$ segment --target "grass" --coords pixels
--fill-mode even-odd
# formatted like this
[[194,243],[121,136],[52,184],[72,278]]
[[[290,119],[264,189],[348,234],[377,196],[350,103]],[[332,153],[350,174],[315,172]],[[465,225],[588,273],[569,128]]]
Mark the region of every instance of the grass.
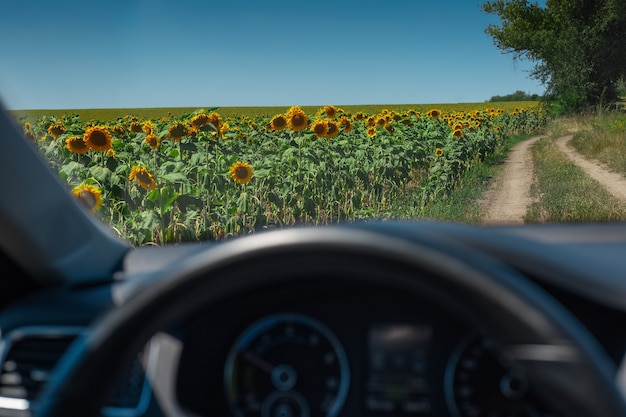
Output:
[[[77,114],[81,120],[88,120],[109,121],[129,115],[133,115],[142,118],[158,119],[170,115],[177,116],[196,111],[200,107],[175,107],[173,108],[126,108],[104,109],[73,109],[51,110],[13,110],[9,112],[20,122],[32,122],[43,116],[54,116],[59,117],[64,115]],[[424,104],[405,104],[349,105],[339,106],[347,112],[352,113],[363,112],[369,114],[373,114],[385,109],[398,112],[411,109],[421,112],[427,112],[434,108],[449,112],[481,110],[489,107],[500,108],[510,111],[516,107],[537,107],[539,102],[521,102],[489,103],[481,102],[476,103]],[[218,111],[225,116],[236,115],[253,117],[262,116],[270,116],[286,112],[289,106],[252,106],[248,107],[221,107]],[[321,106],[301,106],[307,114],[314,114]],[[207,109],[212,107],[203,107]]]
[[611,170],[626,175],[626,115],[621,112],[614,112],[588,118],[587,123],[588,127],[575,134],[574,138],[570,143],[576,150],[587,158],[600,161],[608,166]]
[[[465,173],[460,182],[450,195],[439,198],[428,205],[416,216],[409,213],[399,213],[399,217],[419,217],[444,221],[468,223],[479,223],[481,219],[483,210],[481,203],[484,194],[499,173],[511,147],[520,142],[529,138],[528,134],[507,138],[502,148],[495,153],[487,157],[481,162],[476,164]],[[412,207],[415,203],[408,201],[403,206]]]
[[554,136],[539,140],[532,149],[535,171],[535,181],[530,192],[536,201],[530,206],[525,218],[525,222],[530,223],[604,222],[626,220],[626,206],[611,195],[597,182],[585,174],[583,170],[570,161],[556,146]]

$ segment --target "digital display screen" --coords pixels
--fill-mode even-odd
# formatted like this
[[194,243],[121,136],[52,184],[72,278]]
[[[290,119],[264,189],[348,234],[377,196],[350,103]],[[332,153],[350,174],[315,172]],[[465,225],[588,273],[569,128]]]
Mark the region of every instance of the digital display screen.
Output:
[[426,375],[429,361],[429,353],[432,337],[432,327],[426,325],[412,324],[375,324],[368,329],[369,369],[366,390],[365,409],[368,416],[423,416],[430,415],[431,408],[430,389]]

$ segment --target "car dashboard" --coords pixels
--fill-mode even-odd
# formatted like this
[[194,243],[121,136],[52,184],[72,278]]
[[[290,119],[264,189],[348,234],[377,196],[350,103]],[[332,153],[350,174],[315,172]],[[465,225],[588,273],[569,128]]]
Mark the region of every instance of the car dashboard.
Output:
[[[207,306],[155,334],[136,357],[115,386],[101,414],[108,417],[189,416],[293,417],[358,415],[375,417],[418,416],[557,416],[549,402],[527,379],[524,367],[515,361],[501,341],[470,310],[426,291],[420,297],[383,284],[344,279],[349,270],[289,284],[248,289]],[[110,283],[76,288],[51,288],[19,301],[0,313],[2,336],[0,387],[0,416],[29,416],[36,412],[37,397],[61,356],[75,338],[90,331],[89,326],[103,314],[132,299],[155,276],[152,272],[211,248],[190,245],[186,248],[164,248],[137,250],[128,256],[124,267]],[[625,246],[625,241],[602,242],[591,240],[564,243],[542,228],[531,240],[527,229],[503,228],[476,236],[462,228],[460,233],[446,235],[460,244],[473,246],[503,261],[553,297],[590,331],[619,370],[614,379],[619,386],[626,374],[622,362],[626,347],[626,309],[616,303],[616,296],[625,288],[619,281],[605,299],[593,291],[581,291],[588,262],[582,258],[555,256],[561,252],[574,254],[588,244],[607,254]],[[597,276],[587,276],[587,285],[618,268],[620,259],[610,265],[597,263]]]

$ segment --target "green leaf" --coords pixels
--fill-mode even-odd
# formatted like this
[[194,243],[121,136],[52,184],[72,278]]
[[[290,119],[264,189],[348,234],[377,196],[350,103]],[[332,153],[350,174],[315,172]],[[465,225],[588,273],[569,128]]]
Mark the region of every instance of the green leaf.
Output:
[[173,173],[164,174],[159,176],[160,180],[172,183],[179,183],[187,181],[188,179],[185,175],[179,172],[171,172]]
[[90,175],[97,179],[99,181],[103,182],[107,182],[109,177],[112,173],[112,171],[106,167],[98,166],[94,166],[90,168]]
[[175,202],[178,197],[178,195],[173,188],[169,187],[163,187],[161,190],[161,200],[162,208],[163,212],[167,212],[171,208],[173,203]]

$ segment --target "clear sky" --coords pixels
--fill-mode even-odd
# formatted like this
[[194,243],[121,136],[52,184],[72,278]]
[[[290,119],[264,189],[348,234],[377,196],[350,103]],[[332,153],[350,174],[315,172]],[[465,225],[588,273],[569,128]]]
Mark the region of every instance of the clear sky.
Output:
[[484,32],[487,23],[498,23],[497,17],[481,13],[478,0],[427,1],[421,0],[318,0],[314,1],[210,0],[75,0],[63,1],[31,0],[3,1],[0,16],[0,98],[9,109],[99,108],[116,107],[201,107],[270,105],[381,104],[478,102],[519,90],[541,94],[544,89],[538,82],[528,78],[529,62],[514,62],[511,55],[502,54]]

